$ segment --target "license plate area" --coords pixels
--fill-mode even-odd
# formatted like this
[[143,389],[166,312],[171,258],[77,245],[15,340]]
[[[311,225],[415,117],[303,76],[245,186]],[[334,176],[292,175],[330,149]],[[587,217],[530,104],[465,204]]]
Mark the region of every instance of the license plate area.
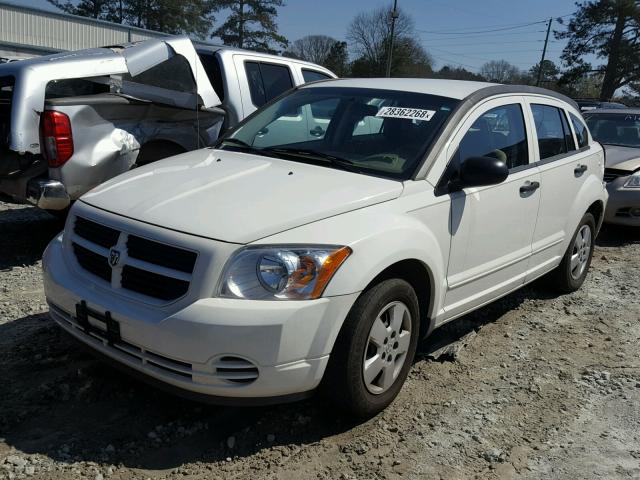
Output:
[[107,311],[103,314],[87,307],[86,300],[76,304],[76,322],[88,335],[93,333],[106,338],[109,345],[113,345],[121,340],[120,333],[120,324],[112,318],[111,313]]

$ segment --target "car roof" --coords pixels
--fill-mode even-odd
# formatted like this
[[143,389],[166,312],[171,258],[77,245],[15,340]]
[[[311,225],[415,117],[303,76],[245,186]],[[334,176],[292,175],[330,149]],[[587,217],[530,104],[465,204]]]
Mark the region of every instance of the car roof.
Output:
[[353,78],[349,79],[339,79],[330,81],[316,82],[310,85],[317,87],[338,87],[371,88],[389,90],[396,90],[435,95],[458,99],[462,99],[481,89],[492,86],[499,85],[494,83],[469,81],[436,79],[404,78]]
[[330,87],[342,87],[365,88],[402,91],[435,95],[461,100],[473,103],[495,95],[541,95],[562,100],[577,109],[575,101],[566,96],[554,91],[526,85],[508,85],[486,82],[442,79],[408,78],[354,78],[350,79],[340,79],[311,82],[301,88]]

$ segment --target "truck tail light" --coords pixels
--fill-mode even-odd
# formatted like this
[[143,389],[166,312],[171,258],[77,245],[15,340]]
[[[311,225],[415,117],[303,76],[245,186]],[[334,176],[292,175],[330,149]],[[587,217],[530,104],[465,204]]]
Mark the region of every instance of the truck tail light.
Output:
[[48,163],[49,167],[53,168],[62,166],[65,162],[69,160],[73,154],[74,150],[72,131],[69,117],[65,114],[61,112],[46,110],[41,115],[40,127],[41,141],[41,151]]

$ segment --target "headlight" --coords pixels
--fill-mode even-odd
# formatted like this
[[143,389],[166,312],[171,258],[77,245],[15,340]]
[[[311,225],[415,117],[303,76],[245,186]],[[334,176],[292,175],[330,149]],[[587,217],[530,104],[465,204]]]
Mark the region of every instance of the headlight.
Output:
[[272,246],[268,247],[248,247],[236,253],[228,263],[223,274],[218,291],[219,296],[227,298],[237,298],[259,300],[269,300],[290,299],[303,300],[319,298],[336,271],[352,252],[349,247],[333,246]]
[[640,170],[638,170],[630,176],[630,178],[625,182],[624,187],[627,188],[640,188]]

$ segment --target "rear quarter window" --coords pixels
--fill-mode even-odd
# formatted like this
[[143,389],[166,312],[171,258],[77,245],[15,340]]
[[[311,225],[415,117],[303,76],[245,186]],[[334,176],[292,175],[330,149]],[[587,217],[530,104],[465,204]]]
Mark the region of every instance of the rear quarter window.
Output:
[[331,79],[332,77],[324,73],[318,71],[307,69],[302,69],[303,78],[305,83],[307,83],[315,81]]
[[575,131],[578,144],[578,148],[582,148],[588,146],[588,133],[587,129],[585,125],[578,117],[571,113],[570,112],[570,117],[573,127]]

